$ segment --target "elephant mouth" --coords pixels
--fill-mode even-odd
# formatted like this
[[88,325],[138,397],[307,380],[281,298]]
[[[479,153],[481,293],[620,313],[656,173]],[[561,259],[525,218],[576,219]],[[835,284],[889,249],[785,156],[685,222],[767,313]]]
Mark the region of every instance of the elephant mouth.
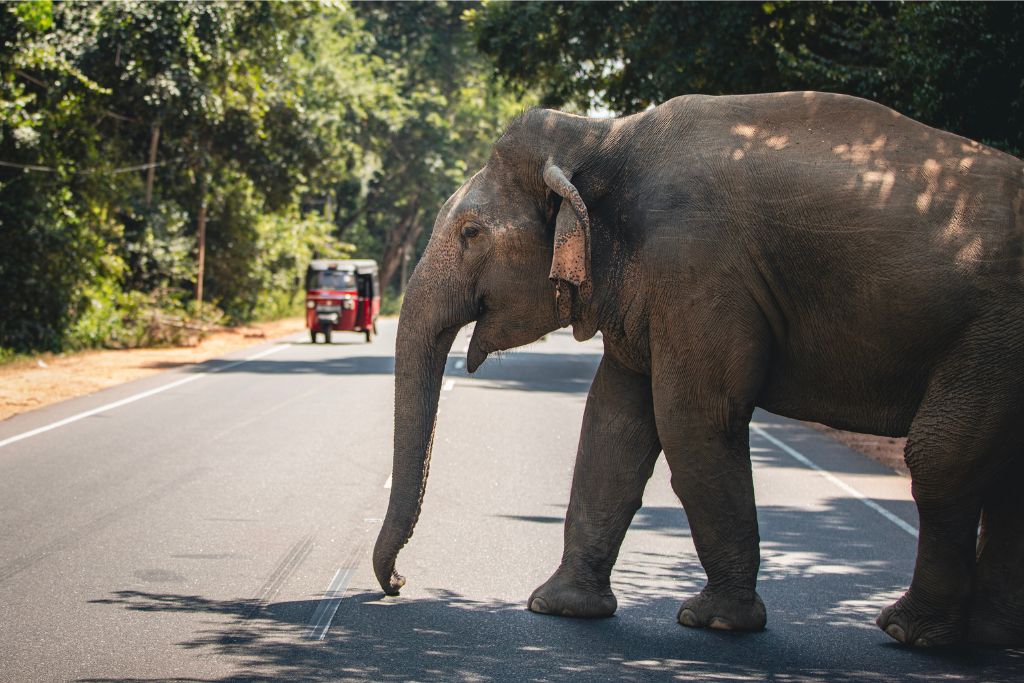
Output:
[[487,305],[483,295],[476,301],[476,313],[474,317],[475,323],[472,336],[467,351],[467,371],[472,374],[486,359],[489,353],[494,350],[491,346],[481,339],[481,332],[485,324],[484,318],[487,312]]
[[486,347],[485,343],[480,341],[477,337],[476,330],[470,341],[467,353],[467,372],[474,373],[479,366],[486,360],[489,352]]

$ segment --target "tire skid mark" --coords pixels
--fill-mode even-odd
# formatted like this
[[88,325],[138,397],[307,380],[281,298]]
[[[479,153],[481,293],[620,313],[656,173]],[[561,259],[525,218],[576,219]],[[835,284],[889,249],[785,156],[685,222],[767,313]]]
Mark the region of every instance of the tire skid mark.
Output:
[[267,580],[254,595],[252,606],[240,617],[240,621],[248,620],[257,616],[262,610],[277,594],[287,580],[304,561],[312,551],[314,545],[315,535],[311,533],[306,535],[293,545],[278,564]]
[[4,584],[12,578],[54,553],[80,542],[130,514],[139,512],[176,490],[199,478],[209,468],[197,467],[179,476],[156,487],[149,492],[99,515],[91,521],[76,527],[33,551],[22,555],[5,565],[0,566],[0,584]]
[[267,579],[248,602],[248,606],[227,628],[221,639],[221,643],[225,645],[249,643],[252,639],[253,622],[260,616],[263,609],[274,599],[286,582],[302,564],[313,550],[316,535],[310,532],[293,544],[277,564]]

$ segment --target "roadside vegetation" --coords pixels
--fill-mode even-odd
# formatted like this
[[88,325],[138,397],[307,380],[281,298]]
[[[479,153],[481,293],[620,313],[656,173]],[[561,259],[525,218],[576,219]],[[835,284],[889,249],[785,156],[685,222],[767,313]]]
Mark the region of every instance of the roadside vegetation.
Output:
[[412,262],[439,205],[483,159],[502,123],[530,102],[497,85],[474,46],[460,5],[437,4],[72,2],[37,1],[0,4],[0,360],[26,352],[178,343],[196,329],[300,313],[302,277],[309,258],[357,256],[378,259],[386,286],[398,287],[405,253]]
[[511,3],[57,2],[38,0],[0,4],[0,362],[34,352],[179,343],[206,328],[298,314],[304,266],[314,256],[375,258],[381,265],[386,311],[397,311],[403,270],[410,272],[443,201],[480,165],[505,122],[532,103],[624,115],[683,93],[723,94],[805,88],[845,92],[881,101],[921,120],[1020,154],[1024,149],[1024,9],[1022,3]]

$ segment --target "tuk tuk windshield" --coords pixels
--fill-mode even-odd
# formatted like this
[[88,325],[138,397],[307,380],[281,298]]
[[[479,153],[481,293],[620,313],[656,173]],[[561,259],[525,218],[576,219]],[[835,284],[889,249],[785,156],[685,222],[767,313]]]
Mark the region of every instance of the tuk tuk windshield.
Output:
[[306,289],[309,290],[328,289],[333,290],[350,290],[356,288],[355,274],[348,272],[333,270],[324,270],[322,271],[310,271],[307,278]]

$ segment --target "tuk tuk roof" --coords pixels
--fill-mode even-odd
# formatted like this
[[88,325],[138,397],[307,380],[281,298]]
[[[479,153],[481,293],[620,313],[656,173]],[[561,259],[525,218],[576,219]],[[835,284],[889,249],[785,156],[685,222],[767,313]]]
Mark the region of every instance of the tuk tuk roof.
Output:
[[309,269],[314,271],[335,270],[346,272],[354,272],[360,274],[371,274],[378,271],[378,266],[375,260],[368,259],[313,259],[309,265]]

